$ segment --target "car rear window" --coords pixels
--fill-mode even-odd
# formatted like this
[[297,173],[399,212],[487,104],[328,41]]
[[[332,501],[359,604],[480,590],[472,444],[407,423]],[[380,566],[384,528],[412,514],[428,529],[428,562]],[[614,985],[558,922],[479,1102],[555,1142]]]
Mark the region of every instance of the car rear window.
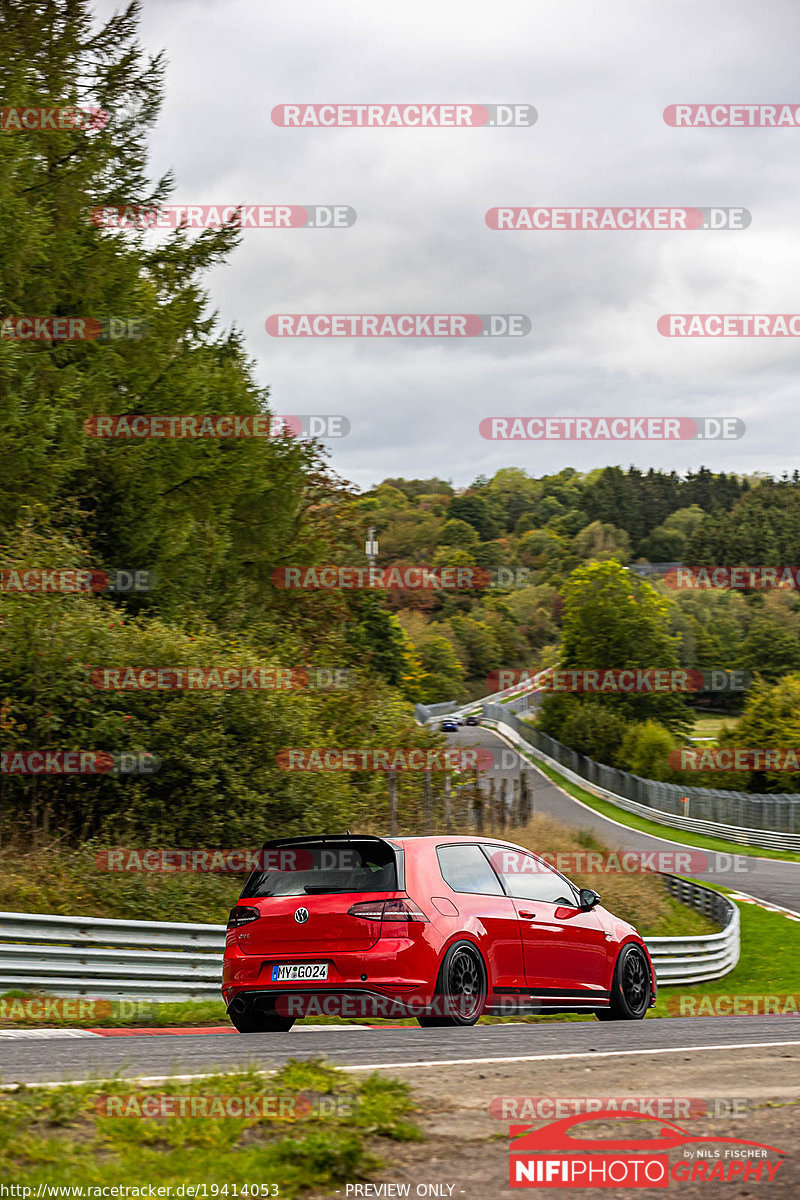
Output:
[[240,899],[277,896],[297,896],[343,892],[366,893],[398,891],[398,882],[395,849],[386,842],[353,838],[320,842],[296,843],[283,847],[264,849],[266,869],[253,871],[241,895]]

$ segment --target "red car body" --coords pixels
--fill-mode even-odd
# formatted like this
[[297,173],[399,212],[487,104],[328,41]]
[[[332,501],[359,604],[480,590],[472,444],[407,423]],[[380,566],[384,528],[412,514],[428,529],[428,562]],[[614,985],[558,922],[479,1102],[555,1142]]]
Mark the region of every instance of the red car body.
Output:
[[[264,854],[299,852],[306,866],[352,848],[351,858],[361,864],[353,872],[324,871],[318,864],[307,870],[253,872],[230,916],[224,959],[222,993],[230,1014],[261,1010],[285,1012],[286,997],[359,998],[366,1014],[366,997],[379,1004],[376,1015],[419,1015],[428,1011],[441,986],[441,974],[446,955],[456,945],[476,950],[485,969],[482,1012],[608,1010],[615,968],[622,949],[632,943],[642,950],[649,974],[650,1005],[655,1004],[656,978],[646,946],[635,928],[600,906],[594,893],[584,894],[593,907],[581,907],[579,889],[528,849],[482,836],[392,837],[339,836],[284,839],[266,844]],[[307,971],[305,963],[325,972],[324,980],[272,978],[295,965],[298,972]],[[333,1004],[313,1011],[340,1011]],[[361,1015],[352,1004],[344,1015]],[[390,1014],[379,1006],[395,1002]]]

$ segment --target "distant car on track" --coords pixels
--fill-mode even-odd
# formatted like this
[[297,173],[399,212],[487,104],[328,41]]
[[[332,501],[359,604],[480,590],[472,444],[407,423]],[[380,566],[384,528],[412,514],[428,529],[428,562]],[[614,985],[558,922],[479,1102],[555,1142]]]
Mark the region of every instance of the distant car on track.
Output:
[[444,732],[457,732],[459,727],[459,722],[452,718],[446,718],[440,722],[440,730]]
[[478,726],[480,723],[480,717],[476,715],[468,715],[465,719],[463,723],[467,726]]
[[232,1024],[242,1033],[289,1031],[297,1017],[323,1011],[345,1015],[416,1016],[421,1025],[472,1026],[484,1012],[590,1012],[605,1020],[639,1020],[655,1002],[656,979],[648,951],[637,930],[602,907],[597,892],[577,887],[528,849],[483,836],[387,837],[348,835],[280,839],[265,844],[262,862],[249,878],[229,918],[221,989]]

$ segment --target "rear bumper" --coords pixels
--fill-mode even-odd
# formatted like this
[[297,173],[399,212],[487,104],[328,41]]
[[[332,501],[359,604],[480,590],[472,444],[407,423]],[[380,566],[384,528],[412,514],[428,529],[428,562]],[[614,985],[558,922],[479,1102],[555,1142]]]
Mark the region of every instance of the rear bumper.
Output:
[[[436,954],[432,946],[418,940],[399,939],[381,939],[369,950],[356,953],[337,951],[320,954],[243,954],[235,947],[228,947],[223,964],[222,995],[228,1007],[237,996],[260,995],[266,997],[300,993],[307,995],[324,994],[371,994],[382,997],[405,997],[420,993],[430,996],[434,988],[438,966]],[[327,978],[319,983],[272,981],[271,974],[273,965],[300,962],[325,962],[328,966]]]

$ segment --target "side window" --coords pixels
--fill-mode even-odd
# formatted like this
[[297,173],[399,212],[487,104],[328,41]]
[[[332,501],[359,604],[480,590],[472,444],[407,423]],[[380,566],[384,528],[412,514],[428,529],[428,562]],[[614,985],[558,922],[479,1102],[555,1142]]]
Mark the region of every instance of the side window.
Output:
[[508,848],[486,846],[490,861],[503,880],[509,895],[515,898],[554,904],[566,900],[570,905],[578,903],[578,896],[572,885],[556,872],[545,862],[534,855]]
[[441,874],[444,880],[455,891],[465,893],[503,895],[502,889],[499,881],[478,845],[465,844],[436,847]]

